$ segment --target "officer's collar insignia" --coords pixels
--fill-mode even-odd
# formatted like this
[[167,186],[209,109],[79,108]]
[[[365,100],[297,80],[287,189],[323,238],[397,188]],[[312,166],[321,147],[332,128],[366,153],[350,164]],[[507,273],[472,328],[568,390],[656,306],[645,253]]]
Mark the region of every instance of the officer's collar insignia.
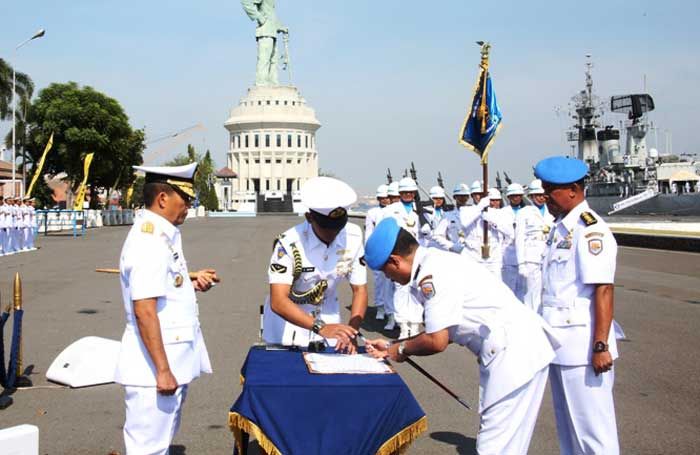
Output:
[[603,250],[603,243],[602,239],[598,238],[593,238],[595,239],[590,239],[588,242],[588,248],[590,253],[596,256],[600,254]]
[[182,275],[179,273],[178,272],[175,276],[174,281],[174,286],[178,288],[182,286],[184,280]]
[[332,219],[338,219],[344,217],[347,213],[347,212],[344,208],[340,207],[339,207],[331,211],[328,215],[328,217]]
[[436,292],[434,285],[432,281],[432,275],[428,275],[420,281],[419,286],[424,297],[427,299],[433,298]]
[[272,272],[279,273],[284,273],[287,271],[287,267],[281,264],[273,263],[270,265],[270,269]]
[[154,226],[152,222],[148,221],[147,221],[143,223],[141,227],[141,232],[149,234],[153,234],[154,230]]
[[592,214],[592,213],[586,211],[581,213],[580,217],[586,226],[591,226],[597,223],[598,221]]

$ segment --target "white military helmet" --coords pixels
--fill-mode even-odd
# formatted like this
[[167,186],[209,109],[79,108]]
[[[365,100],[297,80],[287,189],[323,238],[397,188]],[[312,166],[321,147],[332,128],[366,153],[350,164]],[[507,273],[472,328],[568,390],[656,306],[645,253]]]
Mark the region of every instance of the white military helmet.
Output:
[[376,194],[376,198],[384,198],[388,197],[388,185],[384,184],[377,186]]
[[523,195],[524,191],[522,185],[521,185],[517,183],[512,183],[510,184],[509,184],[506,190],[506,196]]
[[412,178],[408,177],[403,177],[399,182],[399,192],[408,192],[417,191],[418,189],[416,183]]
[[539,179],[535,179],[529,184],[528,189],[528,194],[531,195],[540,194],[544,194],[545,192],[542,185],[542,181]]
[[469,187],[465,184],[461,183],[454,187],[453,194],[455,196],[468,196],[470,195],[470,191]]
[[490,188],[488,191],[488,199],[491,200],[501,200],[502,198],[501,191],[496,188]]
[[431,199],[438,198],[445,198],[445,192],[443,188],[439,186],[434,186],[430,188],[429,194]]
[[399,196],[399,182],[395,181],[394,181],[388,185],[388,196],[392,196],[396,197]]
[[483,192],[483,189],[481,181],[477,181],[479,180],[473,182],[470,188],[471,193],[479,193]]

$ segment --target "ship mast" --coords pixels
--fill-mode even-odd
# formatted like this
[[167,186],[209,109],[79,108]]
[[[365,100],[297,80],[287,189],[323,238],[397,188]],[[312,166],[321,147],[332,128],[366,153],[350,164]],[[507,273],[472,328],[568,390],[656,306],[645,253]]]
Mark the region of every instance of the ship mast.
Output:
[[597,97],[593,92],[593,82],[592,73],[593,63],[591,60],[591,55],[587,53],[586,69],[585,73],[586,85],[585,89],[571,99],[575,110],[571,117],[578,123],[573,127],[577,130],[578,154],[578,158],[587,162],[589,165],[599,163],[598,145],[596,139],[596,128],[600,127],[598,120],[600,116],[599,111],[599,103]]

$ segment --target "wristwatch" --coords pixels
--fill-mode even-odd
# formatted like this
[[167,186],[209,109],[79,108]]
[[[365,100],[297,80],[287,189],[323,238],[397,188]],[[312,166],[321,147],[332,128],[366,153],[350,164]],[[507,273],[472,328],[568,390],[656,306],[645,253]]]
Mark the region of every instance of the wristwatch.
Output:
[[316,334],[319,334],[320,330],[326,325],[324,321],[319,318],[315,319],[312,327],[312,331]]
[[596,353],[607,352],[608,350],[608,344],[602,341],[596,341],[593,346],[593,352]]
[[397,350],[398,355],[402,356],[406,354],[404,354],[405,348],[405,342],[401,342]]

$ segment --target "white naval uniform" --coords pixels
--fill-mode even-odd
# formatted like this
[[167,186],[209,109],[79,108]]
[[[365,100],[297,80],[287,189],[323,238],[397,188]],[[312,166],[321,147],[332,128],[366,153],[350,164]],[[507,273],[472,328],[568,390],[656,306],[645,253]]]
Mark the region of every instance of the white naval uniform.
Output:
[[23,203],[20,207],[19,215],[21,220],[19,233],[20,237],[21,250],[25,251],[29,250],[29,238],[30,214],[29,206]]
[[[386,287],[394,285],[385,276],[381,271],[373,271],[374,287],[374,303],[376,307],[384,307],[388,293]],[[365,218],[365,228],[364,237],[365,241],[370,237],[376,226],[382,219],[382,205],[369,209]]]
[[[423,320],[423,308],[415,299],[407,286],[394,282],[393,285],[393,308],[395,321],[400,324],[420,324]],[[412,205],[413,209],[408,212],[402,201],[399,201],[389,205],[383,209],[383,218],[394,218],[397,222],[398,226],[404,229],[413,235],[416,240],[420,242],[419,223],[419,217],[415,209],[415,204]]]
[[522,290],[524,294],[522,299],[523,303],[535,311],[540,312],[542,288],[542,263],[546,248],[547,237],[554,223],[554,218],[549,212],[545,204],[541,209],[534,205],[522,207],[518,213],[516,223],[515,238],[514,242],[518,265],[523,282]]
[[[363,239],[361,230],[357,225],[349,223],[340,231],[331,244],[327,245],[316,236],[311,225],[306,221],[284,232],[276,243],[270,261],[268,272],[269,284],[289,284],[295,292],[302,293],[311,289],[322,280],[326,280],[327,286],[321,305],[303,304],[298,305],[302,310],[310,314],[320,309],[319,317],[327,324],[340,323],[340,305],[337,295],[337,285],[345,279],[352,285],[365,285],[367,281],[366,267],[359,261],[364,255]],[[309,341],[323,339],[311,331],[288,322],[272,311],[269,295],[265,301],[264,314],[263,337],[266,342],[289,345],[307,346]],[[301,260],[301,272],[299,278],[294,282],[294,252],[295,248],[299,253]]]
[[10,226],[10,252],[16,253],[20,251],[19,234],[19,207],[14,204],[10,206],[11,219]]
[[506,219],[513,225],[513,236],[505,240],[503,248],[502,281],[509,287],[519,300],[523,301],[524,294],[522,281],[519,273],[517,257],[515,249],[515,231],[517,228],[517,215],[522,207],[515,208],[510,205],[500,210],[505,220]]
[[[125,386],[126,420],[124,427],[124,437],[127,454],[166,454],[179,425],[182,405],[187,392],[188,384],[202,373],[212,373],[211,365],[198,320],[198,306],[193,285],[189,278],[179,229],[164,218],[148,210],[144,210],[135,220],[122,249],[120,261],[120,274],[123,299],[126,313],[126,326],[122,339],[121,348],[114,381]],[[140,336],[134,313],[133,301],[157,297],[157,309],[163,343],[170,368],[179,386],[175,395],[167,396],[157,394],[155,367]]]
[[[502,274],[502,262],[504,245],[514,236],[514,230],[507,216],[503,215],[502,209],[496,209],[488,208],[485,212],[483,204],[460,207],[460,219],[465,237],[465,247],[462,253],[468,255],[478,262],[482,264],[501,280]],[[488,222],[488,233],[489,257],[484,259],[482,255],[483,231],[484,222]]]
[[[594,296],[596,284],[613,284],[616,266],[617,244],[606,223],[583,201],[556,223],[548,239],[549,246],[545,258],[543,276],[542,317],[550,324],[561,343],[550,370],[551,387],[561,454],[619,454],[619,448],[613,399],[614,369],[596,376],[591,365],[594,329]],[[613,320],[608,337],[609,351],[613,359],[618,357],[616,338],[622,331]],[[585,216],[593,221],[585,222]]]
[[547,333],[550,329],[540,316],[521,304],[499,279],[469,257],[433,248],[419,247],[415,253],[410,285],[412,292],[425,308],[425,333],[433,333],[449,328],[449,340],[467,348],[479,359],[479,400],[480,426],[477,438],[477,452],[482,455],[499,454],[526,454],[531,439],[546,384],[548,367],[553,358],[557,344]]
[[432,245],[443,250],[459,253],[464,249],[465,241],[464,233],[461,227],[459,208],[455,208],[444,215],[433,232],[433,240]]
[[7,204],[3,202],[0,206],[0,255],[4,255],[9,252],[7,242],[8,244],[8,234],[7,223],[8,213],[9,213]]
[[434,239],[436,231],[442,219],[446,216],[447,212],[442,208],[428,207],[424,212],[427,223],[422,226],[420,232],[420,239],[419,241],[422,246],[437,246],[437,245]]
[[26,232],[27,234],[27,245],[28,249],[33,250],[37,248],[35,248],[36,226],[36,210],[34,206],[28,206],[28,210],[29,214],[28,219],[28,228]]

